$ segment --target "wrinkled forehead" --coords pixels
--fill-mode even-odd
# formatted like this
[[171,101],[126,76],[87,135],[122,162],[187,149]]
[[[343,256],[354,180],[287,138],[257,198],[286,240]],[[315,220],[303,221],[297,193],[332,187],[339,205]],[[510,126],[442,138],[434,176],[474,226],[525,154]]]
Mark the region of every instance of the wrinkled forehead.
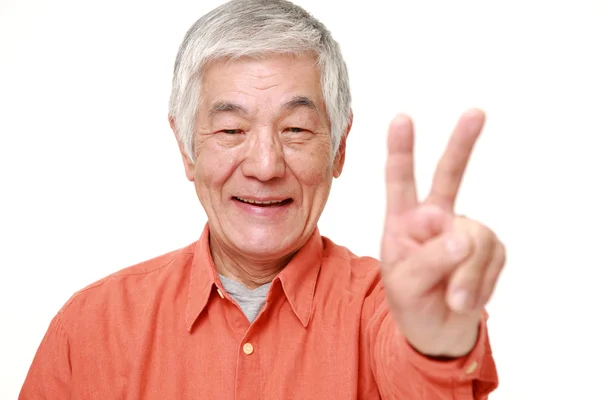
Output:
[[315,56],[309,52],[302,54],[278,54],[229,58],[223,58],[211,61],[203,69],[200,95],[203,108],[210,107],[219,102],[226,102],[267,103],[280,106],[295,99],[296,103],[304,103],[309,106],[313,105],[318,109],[324,109],[323,93],[321,83],[321,73]]

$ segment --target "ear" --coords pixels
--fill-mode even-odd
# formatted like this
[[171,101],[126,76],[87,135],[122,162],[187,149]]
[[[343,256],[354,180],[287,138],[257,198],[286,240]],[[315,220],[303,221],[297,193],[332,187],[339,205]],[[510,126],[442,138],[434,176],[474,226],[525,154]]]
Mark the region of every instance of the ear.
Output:
[[183,145],[179,139],[174,119],[170,114],[168,118],[171,129],[173,132],[177,141],[179,149],[181,154],[186,176],[189,181],[194,181],[195,173],[195,166],[194,162],[190,159],[185,150]]
[[345,160],[346,150],[346,143],[352,126],[353,120],[353,114],[351,111],[348,125],[346,131],[342,136],[340,142],[338,151],[334,160],[333,171],[333,175],[336,179],[341,175],[343,168]]

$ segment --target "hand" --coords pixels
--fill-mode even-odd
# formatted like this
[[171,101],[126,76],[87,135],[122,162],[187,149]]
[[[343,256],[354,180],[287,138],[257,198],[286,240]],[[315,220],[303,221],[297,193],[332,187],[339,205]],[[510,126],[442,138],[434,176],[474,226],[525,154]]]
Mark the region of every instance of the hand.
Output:
[[425,201],[419,203],[415,185],[413,152],[414,138],[412,122],[408,117],[401,115],[395,118],[390,127],[388,141],[388,157],[386,169],[387,206],[381,253],[382,275],[390,310],[400,330],[411,345],[421,353],[430,356],[460,357],[470,352],[477,340],[482,311],[492,293],[505,261],[505,249],[492,231],[478,222],[454,215],[453,210],[459,187],[472,150],[484,124],[485,116],[480,110],[470,110],[461,117],[437,166],[430,192]]

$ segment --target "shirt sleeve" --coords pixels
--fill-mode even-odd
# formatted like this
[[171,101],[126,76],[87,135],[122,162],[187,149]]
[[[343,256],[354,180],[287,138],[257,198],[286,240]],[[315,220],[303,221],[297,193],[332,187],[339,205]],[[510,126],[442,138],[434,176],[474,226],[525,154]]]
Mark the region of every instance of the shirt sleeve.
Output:
[[487,331],[487,313],[483,312],[480,324],[478,339],[472,351],[466,356],[450,361],[439,361],[431,359],[417,352],[406,340],[398,329],[384,298],[368,320],[365,345],[372,372],[382,399],[411,399],[486,400],[488,396],[498,385],[498,378],[495,363],[493,359]]
[[60,313],[51,322],[49,327],[37,351],[24,383],[19,396],[19,400],[34,400],[51,399],[62,400],[70,398],[70,389],[71,373],[69,339],[63,325]]

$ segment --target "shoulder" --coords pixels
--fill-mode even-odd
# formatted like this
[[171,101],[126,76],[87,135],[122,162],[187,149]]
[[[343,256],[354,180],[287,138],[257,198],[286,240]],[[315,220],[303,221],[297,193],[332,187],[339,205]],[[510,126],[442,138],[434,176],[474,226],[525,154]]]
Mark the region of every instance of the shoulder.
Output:
[[185,247],[156,257],[125,268],[107,276],[85,287],[73,294],[58,313],[63,320],[74,316],[79,317],[83,312],[98,311],[105,311],[111,308],[120,307],[130,302],[132,298],[140,299],[153,293],[162,285],[171,281],[183,279],[193,258],[196,242]]
[[[374,257],[358,256],[344,246],[337,245],[324,236],[323,240],[324,250],[324,256],[322,268],[322,274],[329,283],[329,287],[341,289],[344,294],[349,295],[350,302],[356,300],[361,301],[361,315],[365,322],[365,327],[369,326],[371,321],[381,321],[389,311],[386,301],[385,288],[382,281],[380,269],[380,261]],[[373,320],[373,316],[378,318]]]
[[324,264],[330,263],[342,268],[347,268],[357,275],[367,275],[374,271],[378,271],[379,269],[380,261],[375,258],[367,256],[360,256],[355,254],[347,248],[341,245],[336,244],[330,239],[324,236],[322,237],[323,245],[323,260]]
[[343,285],[344,290],[363,296],[368,296],[379,284],[381,280],[380,271],[380,261],[373,257],[357,255],[347,248],[335,243],[327,237],[322,237],[323,245],[323,259],[321,267],[321,275],[319,279],[329,280],[336,286]]

